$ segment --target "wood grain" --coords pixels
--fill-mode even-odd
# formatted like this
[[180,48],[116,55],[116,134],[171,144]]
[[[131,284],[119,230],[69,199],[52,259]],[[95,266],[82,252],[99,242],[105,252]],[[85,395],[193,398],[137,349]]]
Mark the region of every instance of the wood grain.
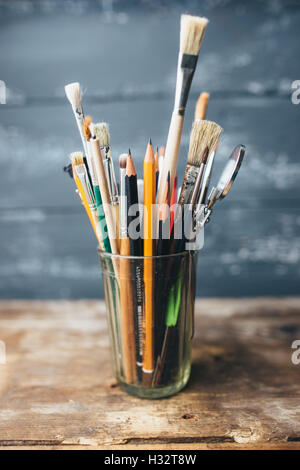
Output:
[[117,386],[112,374],[104,304],[100,301],[1,301],[0,306],[0,339],[6,343],[7,363],[0,366],[0,445],[4,448],[69,448],[143,449],[280,448],[300,448],[300,424],[299,387],[300,367],[291,363],[292,341],[300,338],[300,298],[262,298],[258,299],[204,299],[196,302],[196,334],[193,346],[193,364],[190,382],[184,391],[169,399],[150,401],[129,396]]

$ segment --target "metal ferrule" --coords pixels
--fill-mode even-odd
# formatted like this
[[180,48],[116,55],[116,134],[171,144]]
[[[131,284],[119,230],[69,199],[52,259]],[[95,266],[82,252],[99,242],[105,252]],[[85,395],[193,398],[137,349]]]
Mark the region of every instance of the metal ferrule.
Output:
[[87,143],[84,134],[83,130],[84,116],[83,109],[81,105],[79,105],[72,108],[75,116],[75,118],[78,128],[81,138],[85,154],[87,157]]
[[86,170],[84,165],[80,164],[75,166],[77,175],[81,182],[88,202],[88,204],[91,210],[96,210],[96,204],[94,194],[89,182]]
[[81,105],[79,105],[75,107],[75,113],[79,121],[83,124],[84,120],[84,116],[83,109]]
[[200,170],[199,166],[190,165],[186,172],[184,176],[184,180],[182,185],[181,192],[178,203],[181,205],[189,203],[193,192],[195,183]]
[[177,77],[176,86],[175,103],[174,108],[178,110],[179,114],[184,115],[185,110],[188,98],[193,77],[196,67],[197,63],[198,55],[183,54],[179,54],[178,62]]
[[207,208],[210,209],[215,203],[219,198],[220,196],[220,190],[217,189],[219,188],[213,187],[209,195],[207,203]]
[[207,206],[203,204],[200,204],[196,209],[194,213],[194,230],[197,231],[203,227],[209,220],[209,217],[211,213],[211,210],[207,208]]
[[112,205],[118,204],[119,200],[118,194],[118,190],[114,171],[113,163],[112,161],[110,147],[101,147],[102,154],[104,158],[103,159],[104,168],[108,187],[110,200]]

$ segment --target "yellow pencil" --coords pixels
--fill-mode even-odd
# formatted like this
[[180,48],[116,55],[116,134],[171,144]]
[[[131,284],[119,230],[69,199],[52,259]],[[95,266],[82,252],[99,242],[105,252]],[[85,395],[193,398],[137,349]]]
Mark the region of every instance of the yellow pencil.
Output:
[[[152,374],[154,367],[154,336],[153,331],[154,327],[153,296],[153,260],[144,258],[144,301],[143,334],[143,372],[148,375],[149,381],[152,380]],[[144,257],[153,257],[153,250],[152,215],[153,206],[155,203],[155,188],[156,184],[155,177],[155,159],[151,139],[148,144],[144,164]],[[148,382],[147,378],[144,379]]]

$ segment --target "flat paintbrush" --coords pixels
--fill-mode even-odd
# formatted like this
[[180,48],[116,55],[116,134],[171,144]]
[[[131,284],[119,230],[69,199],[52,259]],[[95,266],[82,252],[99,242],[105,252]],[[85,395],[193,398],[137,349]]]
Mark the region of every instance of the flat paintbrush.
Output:
[[77,185],[79,190],[81,188],[88,203],[89,209],[91,213],[95,227],[96,232],[99,243],[103,248],[102,235],[99,220],[98,218],[96,205],[93,191],[91,187],[84,162],[82,152],[73,152],[70,156],[71,161],[73,166],[73,170],[80,182],[81,186]]
[[92,137],[92,134],[89,127],[91,123],[91,117],[86,117],[84,121],[83,128],[84,135],[86,139],[87,149],[87,159],[89,170],[91,182],[93,188],[97,210],[98,217],[100,224],[103,242],[103,247],[105,252],[111,252],[111,248],[109,238],[105,228],[106,223],[105,216],[103,208],[101,195],[99,186],[92,154],[92,150],[90,141]]
[[99,139],[93,136],[90,141],[92,153],[93,162],[97,178],[98,184],[100,191],[103,209],[104,211],[108,234],[112,253],[116,254],[119,252],[116,232],[113,214],[112,215],[111,205],[105,172],[103,164],[103,160],[99,142]]
[[188,15],[181,15],[180,44],[177,73],[175,100],[167,141],[162,174],[158,191],[158,204],[162,201],[165,184],[170,173],[170,188],[173,188],[174,179],[175,177],[183,125],[185,110],[193,77],[196,68],[198,56],[208,21],[206,18],[197,17]]
[[113,213],[115,222],[118,246],[119,246],[119,204],[118,189],[114,169],[110,144],[110,138],[109,127],[106,122],[100,122],[93,125],[93,132],[99,139],[100,146],[103,158],[103,162],[108,188]]
[[79,131],[81,138],[85,154],[87,155],[87,147],[86,142],[83,131],[84,118],[84,114],[82,105],[81,96],[80,84],[78,82],[74,82],[69,84],[65,86],[65,92],[68,99],[71,105]]
[[191,134],[189,148],[187,163],[184,175],[184,179],[181,188],[180,195],[178,201],[179,208],[178,206],[175,216],[171,239],[173,239],[171,251],[179,251],[183,248],[184,236],[181,232],[184,227],[182,223],[182,213],[184,209],[184,206],[190,203],[197,179],[199,184],[201,181],[207,160],[207,158],[220,136],[222,129],[216,122],[202,120],[204,121],[194,121]]

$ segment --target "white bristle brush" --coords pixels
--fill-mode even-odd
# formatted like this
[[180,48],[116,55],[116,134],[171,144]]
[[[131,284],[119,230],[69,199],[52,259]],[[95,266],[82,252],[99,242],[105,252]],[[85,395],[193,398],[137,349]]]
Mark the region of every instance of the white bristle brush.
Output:
[[187,101],[194,73],[196,68],[198,56],[208,21],[206,18],[187,15],[181,15],[180,42],[176,86],[175,101],[167,141],[165,153],[164,162],[158,193],[157,202],[162,203],[165,185],[169,174],[170,187],[173,187],[177,164],[185,111]]
[[85,155],[87,155],[87,146],[85,137],[83,131],[82,127],[84,122],[84,114],[82,106],[80,85],[77,81],[69,84],[65,86],[65,92],[68,99],[71,105],[79,131],[84,149]]
[[209,156],[214,149],[221,135],[222,129],[218,124],[212,121],[202,120],[195,120],[193,124],[190,140],[187,164],[185,169],[184,178],[180,193],[179,199],[178,201],[180,205],[189,204],[191,201],[192,194],[195,194],[196,187],[195,186],[197,180],[197,191],[199,192],[204,170]]

